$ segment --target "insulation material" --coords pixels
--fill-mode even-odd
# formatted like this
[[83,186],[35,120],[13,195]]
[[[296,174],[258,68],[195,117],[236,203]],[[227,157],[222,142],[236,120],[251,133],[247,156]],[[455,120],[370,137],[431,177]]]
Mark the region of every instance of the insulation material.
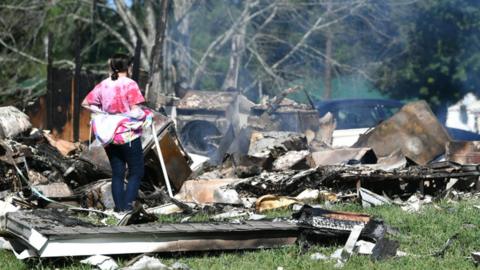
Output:
[[[238,181],[238,179],[231,179],[227,178],[225,179],[220,179],[198,180],[191,180],[185,181],[182,187],[179,192],[175,197],[180,200],[187,202],[193,202],[203,204],[209,203],[220,202],[214,197],[215,191],[221,187],[223,187]],[[217,194],[217,199],[221,198],[221,194]]]
[[293,204],[298,203],[300,202],[297,199],[289,197],[283,196],[267,195],[265,195],[257,199],[255,208],[257,212],[261,212],[260,213],[265,211],[270,210],[281,208],[286,208]]
[[15,107],[11,106],[5,107],[0,107],[0,139],[11,138],[32,128],[32,126],[27,115]]

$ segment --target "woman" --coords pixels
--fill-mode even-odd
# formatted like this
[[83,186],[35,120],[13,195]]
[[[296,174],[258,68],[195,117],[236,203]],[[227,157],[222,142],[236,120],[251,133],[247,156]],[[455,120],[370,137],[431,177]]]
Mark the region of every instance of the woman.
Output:
[[[144,172],[144,161],[141,140],[142,128],[151,123],[151,112],[137,106],[145,101],[136,82],[128,77],[131,60],[126,54],[116,54],[110,57],[109,64],[111,71],[110,77],[97,84],[93,90],[88,94],[82,103],[82,106],[92,111],[91,127],[97,139],[104,145],[112,170],[112,193],[115,205],[115,211],[130,211],[136,198]],[[124,181],[127,165],[128,167],[128,182],[125,189]]]

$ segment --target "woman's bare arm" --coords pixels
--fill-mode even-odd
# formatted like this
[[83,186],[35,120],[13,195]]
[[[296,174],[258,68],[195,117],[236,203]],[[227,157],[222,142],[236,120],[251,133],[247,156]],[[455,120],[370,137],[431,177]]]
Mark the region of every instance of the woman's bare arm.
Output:
[[84,100],[81,105],[83,107],[86,109],[90,110],[90,111],[99,113],[103,112],[100,107],[96,105],[90,104],[85,100]]

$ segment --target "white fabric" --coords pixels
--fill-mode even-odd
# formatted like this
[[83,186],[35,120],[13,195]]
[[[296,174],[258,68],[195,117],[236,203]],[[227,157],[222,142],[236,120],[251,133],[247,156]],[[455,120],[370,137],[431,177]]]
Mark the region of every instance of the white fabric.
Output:
[[138,108],[123,114],[94,113],[92,116],[91,124],[94,129],[96,138],[104,145],[112,142],[117,132],[120,125],[121,125],[128,130],[135,130],[140,128],[144,125],[144,121],[146,114],[142,109]]

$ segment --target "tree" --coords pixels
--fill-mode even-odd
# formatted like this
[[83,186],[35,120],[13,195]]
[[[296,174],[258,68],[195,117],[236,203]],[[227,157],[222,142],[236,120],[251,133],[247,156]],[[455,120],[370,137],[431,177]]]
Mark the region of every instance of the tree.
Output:
[[[2,83],[0,87],[1,94],[0,103],[5,104],[13,104],[23,107],[29,101],[45,92],[46,84],[46,67],[49,56],[47,48],[52,47],[52,51],[59,56],[53,64],[73,66],[73,39],[75,28],[75,23],[62,15],[66,14],[90,12],[81,8],[76,4],[60,2],[40,1],[11,0],[0,3],[0,11],[2,15],[0,19],[0,62],[3,67],[0,72],[0,79]],[[63,40],[58,38],[57,42],[53,42],[52,38],[64,36]]]
[[242,89],[246,93],[250,93],[260,84],[267,93],[273,94],[293,82],[304,82],[313,78],[323,77],[327,98],[331,96],[331,81],[336,77],[346,74],[357,74],[372,82],[376,80],[375,72],[382,62],[397,54],[398,41],[397,22],[389,18],[389,12],[394,9],[399,9],[398,13],[405,12],[412,1],[389,1],[348,0],[342,1],[318,0],[316,1],[229,1],[230,5],[217,4],[214,8],[203,7],[195,10],[191,15],[192,20],[196,21],[191,32],[196,34],[191,43],[194,66],[191,87],[198,89],[224,89],[230,86]]
[[[161,14],[156,16],[155,25],[155,29],[156,33],[154,45],[152,48],[150,57],[149,70],[148,92],[146,96],[149,103],[156,107],[167,104],[165,98],[168,94],[168,90],[167,90],[169,79],[165,74],[168,67],[164,60],[165,36],[166,28],[167,28],[169,1],[167,0],[162,0],[160,8],[156,14]],[[154,8],[153,3],[151,8]]]
[[[135,52],[135,48],[139,43],[141,52],[140,63],[141,67],[149,73],[146,97],[151,106],[157,108],[166,104],[166,96],[174,95],[175,73],[171,71],[173,65],[171,55],[175,55],[179,57],[178,63],[185,72],[186,61],[188,50],[179,53],[180,46],[171,46],[175,44],[173,39],[168,36],[182,32],[185,36],[188,32],[188,11],[193,5],[193,0],[181,0],[177,1],[159,0],[131,1],[130,7],[126,0],[114,0],[112,5],[105,3],[98,6],[104,12],[93,20],[89,18],[77,16],[75,18],[83,22],[96,25],[106,31],[119,42],[132,56]],[[107,21],[120,22],[121,26],[114,27]],[[179,44],[185,44],[183,39]]]
[[480,33],[479,29],[480,23],[480,2],[465,0],[437,1],[429,0],[416,3],[413,8],[416,12],[406,18],[413,23],[402,25],[402,30],[407,41],[402,49],[404,51],[401,55],[386,62],[379,71],[381,78],[378,82],[378,86],[386,93],[395,98],[405,99],[418,98],[427,100],[434,109],[439,109],[448,103],[457,100],[464,94],[468,92],[480,93],[478,86],[480,79],[477,75],[480,70],[480,54],[479,45]]
[[[338,77],[351,74],[358,74],[367,80],[376,81],[377,68],[403,52],[404,44],[398,31],[398,24],[402,23],[400,14],[415,2],[410,0],[386,0],[381,2],[373,0],[251,0],[241,1],[181,0],[177,1],[159,0],[118,0],[38,1],[9,0],[10,5],[4,6],[14,17],[22,11],[44,19],[31,19],[43,22],[39,36],[45,39],[50,31],[54,39],[53,58],[72,65],[73,51],[73,38],[56,38],[62,36],[73,37],[81,32],[86,44],[81,53],[83,65],[86,69],[104,70],[106,60],[111,53],[123,50],[133,55],[141,51],[140,66],[150,74],[147,98],[156,109],[165,103],[165,97],[186,89],[219,90],[234,86],[253,98],[260,84],[264,93],[273,94],[293,83],[319,82],[313,93],[319,98],[322,83],[326,89],[326,98],[334,90],[331,81]],[[40,55],[45,45],[32,38],[36,46],[27,46],[28,40],[20,46],[12,40],[1,46],[11,55],[21,56],[38,66],[44,66],[46,59]],[[47,15],[42,17],[31,10],[41,11]],[[30,25],[33,30],[38,25]]]

